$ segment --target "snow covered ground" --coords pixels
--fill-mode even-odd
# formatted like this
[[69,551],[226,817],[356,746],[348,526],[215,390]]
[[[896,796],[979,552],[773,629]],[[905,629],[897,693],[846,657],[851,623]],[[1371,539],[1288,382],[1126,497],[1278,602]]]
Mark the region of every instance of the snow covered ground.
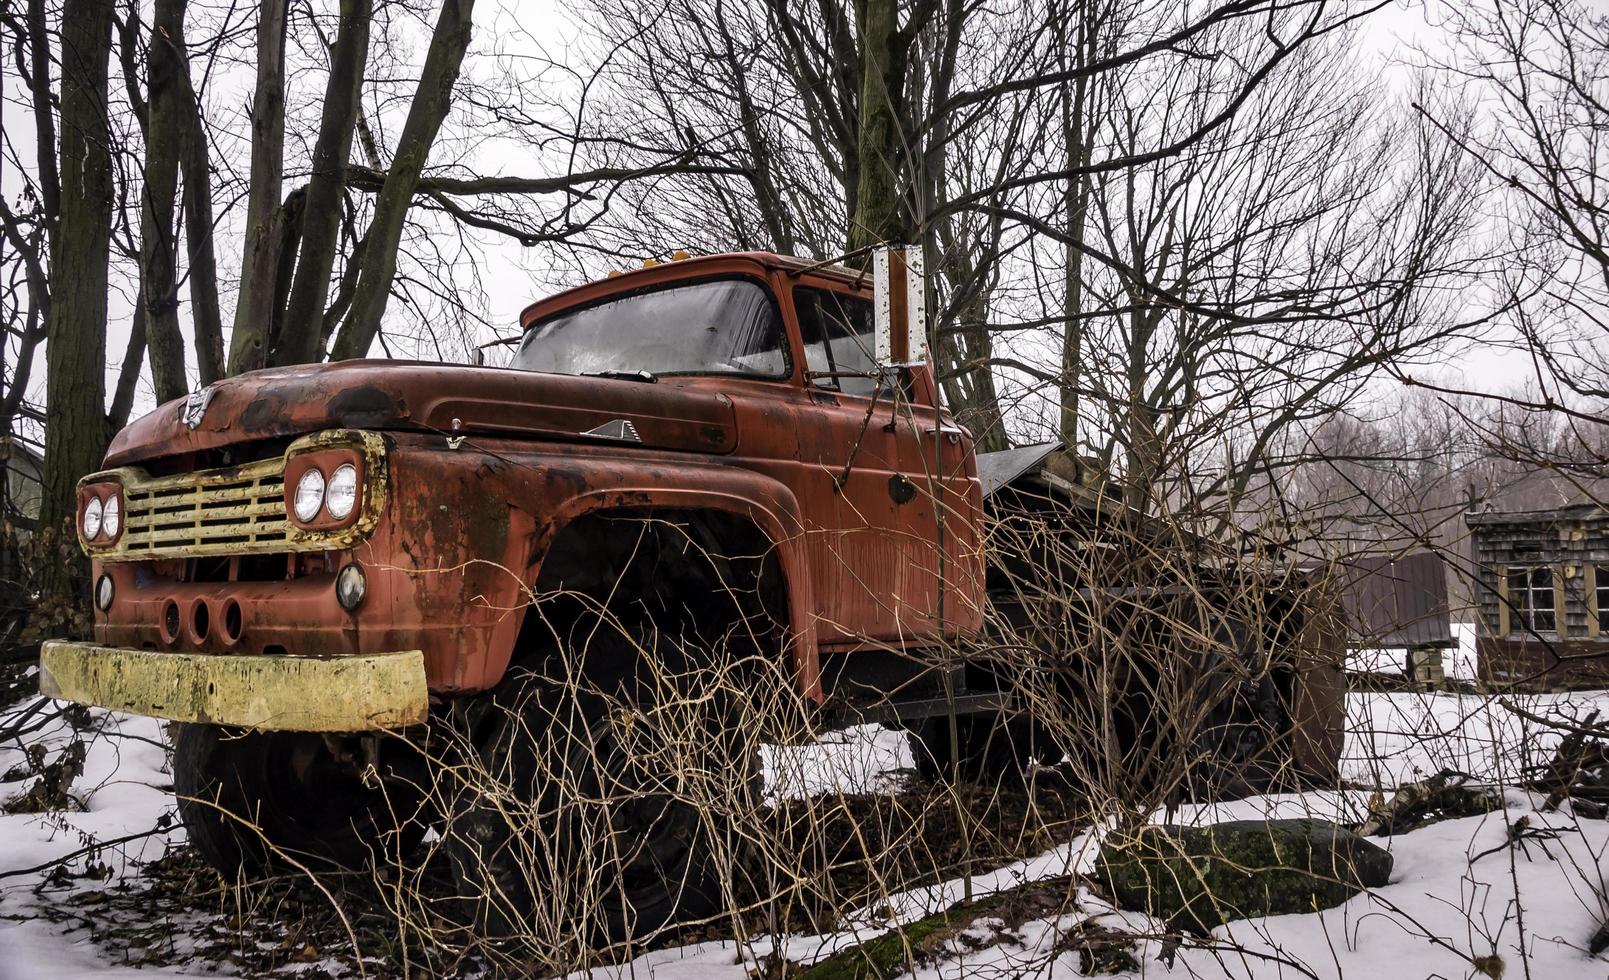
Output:
[[[1609,822],[1539,811],[1539,798],[1507,788],[1505,809],[1487,815],[1442,821],[1383,841],[1397,860],[1390,884],[1324,912],[1235,922],[1216,931],[1210,944],[1186,944],[1165,964],[1160,924],[1112,908],[1083,888],[1064,914],[989,929],[985,923],[931,954],[917,974],[924,977],[1079,977],[1079,957],[1065,938],[1084,922],[1136,933],[1134,977],[1404,977],[1609,978],[1609,958],[1585,953],[1587,939],[1608,914]],[[88,939],[84,926],[98,898],[182,839],[182,830],[161,823],[172,807],[160,727],[155,721],[91,712],[85,770],[71,788],[81,811],[0,815],[0,978],[150,976],[153,969],[134,969]],[[1550,755],[1556,741],[1486,697],[1438,694],[1358,694],[1349,698],[1350,728],[1343,767],[1349,790],[1266,797],[1177,813],[1173,819],[1196,823],[1261,814],[1357,820],[1371,794],[1449,767],[1498,784],[1511,784],[1522,764]],[[620,967],[594,971],[597,976],[746,980],[760,958],[773,954],[804,964],[961,898],[964,883],[958,880],[901,894],[844,919],[832,934],[755,939],[741,949],[727,941],[656,950]],[[892,771],[910,763],[903,736],[873,726],[831,735],[817,746],[771,750],[766,759],[776,795],[793,796],[837,789],[875,791],[897,785]],[[1090,869],[1095,843],[1088,831],[1041,855],[972,879],[973,895]],[[63,719],[0,748],[0,774],[25,765],[25,744],[44,744],[50,761],[73,736],[72,726]],[[1595,705],[1609,710],[1609,693],[1528,696],[1521,706],[1534,713],[1581,717]],[[33,783],[27,778],[0,784],[0,806]],[[2,728],[34,701],[27,699],[0,713]],[[49,865],[72,853],[68,874],[50,875]],[[1521,821],[1528,823],[1522,848],[1506,844]],[[212,975],[212,964],[195,964],[196,975]]]

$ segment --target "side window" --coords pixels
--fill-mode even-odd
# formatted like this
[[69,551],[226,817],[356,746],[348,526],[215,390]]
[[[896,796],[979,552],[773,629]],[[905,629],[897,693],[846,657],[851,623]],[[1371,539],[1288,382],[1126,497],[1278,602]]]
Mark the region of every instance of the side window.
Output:
[[851,395],[870,396],[877,390],[879,380],[874,376],[875,362],[874,314],[871,301],[829,290],[799,287],[792,294],[800,326],[808,371],[825,376],[815,378],[813,383],[820,387]]
[[1519,623],[1531,631],[1540,632],[1553,632],[1557,630],[1553,571],[1551,567],[1512,567],[1508,569],[1510,600]]
[[1597,565],[1594,570],[1594,609],[1598,617],[1600,631],[1609,630],[1609,565]]

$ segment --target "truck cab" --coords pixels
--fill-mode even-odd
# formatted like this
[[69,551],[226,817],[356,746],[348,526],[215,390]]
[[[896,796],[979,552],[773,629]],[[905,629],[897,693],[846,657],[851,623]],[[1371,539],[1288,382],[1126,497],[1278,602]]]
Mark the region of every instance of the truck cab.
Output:
[[[900,649],[975,634],[981,624],[980,495],[970,435],[939,408],[930,368],[881,371],[872,358],[872,296],[864,275],[772,255],[746,254],[689,259],[608,278],[535,303],[522,314],[523,334],[508,368],[363,361],[263,370],[225,381],[136,421],[114,439],[104,470],[81,481],[80,530],[96,584],[95,640],[102,645],[145,652],[326,658],[417,650],[429,692],[468,693],[493,688],[515,652],[523,602],[582,518],[595,536],[583,552],[598,555],[597,527],[612,513],[655,511],[707,516],[749,544],[771,548],[785,589],[785,642],[805,695],[821,699],[820,660],[855,651]],[[236,715],[221,707],[210,715],[236,725],[275,725],[273,716]],[[369,727],[364,718],[330,718],[329,724]],[[93,506],[102,516],[94,534],[84,518]]]

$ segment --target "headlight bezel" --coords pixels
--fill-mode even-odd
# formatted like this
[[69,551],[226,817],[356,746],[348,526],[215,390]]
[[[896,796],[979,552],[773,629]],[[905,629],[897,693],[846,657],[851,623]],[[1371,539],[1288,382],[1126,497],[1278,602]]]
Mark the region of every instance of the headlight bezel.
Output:
[[[79,486],[75,528],[82,545],[86,548],[102,549],[115,544],[125,530],[123,491],[121,484],[114,482],[99,482]],[[118,515],[110,529],[104,520],[108,501],[114,504],[114,513]],[[92,531],[88,523],[91,513],[95,514],[95,525]]]
[[[364,514],[369,505],[368,473],[364,456],[357,447],[339,446],[326,448],[311,448],[288,457],[284,474],[284,501],[287,518],[295,528],[303,530],[335,530],[355,524]],[[354,474],[351,507],[345,514],[337,515],[329,508],[331,483],[335,472],[349,466]],[[310,471],[316,471],[323,482],[318,508],[310,517],[304,518],[295,508],[297,488]]]

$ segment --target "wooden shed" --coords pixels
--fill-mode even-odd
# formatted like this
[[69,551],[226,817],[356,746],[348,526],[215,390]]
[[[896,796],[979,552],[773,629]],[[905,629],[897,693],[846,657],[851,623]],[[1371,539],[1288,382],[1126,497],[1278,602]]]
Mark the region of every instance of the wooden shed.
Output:
[[1491,685],[1543,689],[1609,686],[1609,508],[1601,501],[1588,501],[1542,510],[1470,512],[1467,516],[1478,581],[1477,655],[1481,677]]

